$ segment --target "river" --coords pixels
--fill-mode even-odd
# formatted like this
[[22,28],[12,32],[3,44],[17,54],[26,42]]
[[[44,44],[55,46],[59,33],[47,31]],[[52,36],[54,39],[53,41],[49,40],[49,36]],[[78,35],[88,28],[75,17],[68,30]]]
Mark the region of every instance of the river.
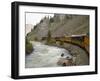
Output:
[[44,45],[43,43],[37,42],[32,42],[34,50],[31,54],[27,55],[26,54],[25,61],[25,67],[28,68],[32,68],[47,67],[56,67],[60,65],[57,65],[57,63],[59,59],[60,57],[61,59],[61,55],[63,52],[65,58],[66,57],[70,57],[71,58],[72,57],[66,49],[53,46]]

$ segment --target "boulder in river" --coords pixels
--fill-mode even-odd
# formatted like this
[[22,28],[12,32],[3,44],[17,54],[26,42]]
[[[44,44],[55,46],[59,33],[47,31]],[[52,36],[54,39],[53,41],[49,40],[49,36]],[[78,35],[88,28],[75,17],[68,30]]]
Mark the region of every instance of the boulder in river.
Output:
[[56,63],[59,65],[64,66],[68,66],[73,65],[72,59],[60,58],[58,62]]

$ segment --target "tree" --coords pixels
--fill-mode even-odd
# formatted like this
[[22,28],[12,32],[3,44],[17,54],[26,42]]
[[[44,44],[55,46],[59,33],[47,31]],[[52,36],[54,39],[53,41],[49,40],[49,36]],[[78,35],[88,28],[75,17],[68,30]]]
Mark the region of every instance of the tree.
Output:
[[51,33],[49,29],[47,36],[47,43],[48,45],[51,41]]
[[53,23],[54,21],[54,19],[52,18],[50,18],[50,23]]

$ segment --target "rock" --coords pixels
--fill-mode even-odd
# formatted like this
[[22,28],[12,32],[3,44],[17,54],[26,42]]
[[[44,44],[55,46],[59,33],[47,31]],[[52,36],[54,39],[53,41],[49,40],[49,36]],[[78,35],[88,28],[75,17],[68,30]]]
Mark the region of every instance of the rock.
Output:
[[73,65],[72,60],[72,59],[69,60],[65,58],[60,58],[58,62],[57,63],[58,65],[65,66],[69,66]]
[[61,56],[62,57],[65,55],[62,53]]
[[76,63],[76,57],[74,55],[72,59],[74,64]]

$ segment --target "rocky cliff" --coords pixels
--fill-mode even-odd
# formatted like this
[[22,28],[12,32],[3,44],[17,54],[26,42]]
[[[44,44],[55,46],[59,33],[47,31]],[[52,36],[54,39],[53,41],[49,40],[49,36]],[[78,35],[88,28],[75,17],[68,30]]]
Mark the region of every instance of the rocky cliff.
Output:
[[53,37],[60,37],[74,35],[87,34],[89,31],[89,16],[85,15],[75,15],[61,14],[55,14],[53,15],[55,16],[50,18],[46,17],[42,19],[41,19],[40,23],[39,23],[32,28],[34,29],[30,30],[32,31],[28,33],[27,36],[29,40],[33,40],[37,39],[40,40],[43,38],[41,37],[46,37],[48,36],[48,32],[50,32],[52,38]]

